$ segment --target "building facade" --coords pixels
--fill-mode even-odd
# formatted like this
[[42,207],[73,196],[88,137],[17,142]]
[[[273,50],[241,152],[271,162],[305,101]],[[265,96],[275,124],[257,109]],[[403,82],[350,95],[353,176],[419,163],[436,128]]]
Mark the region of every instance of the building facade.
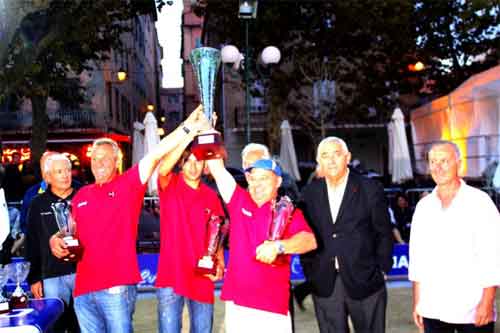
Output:
[[178,126],[182,122],[183,116],[183,108],[184,102],[183,88],[160,88],[161,104],[161,114],[160,118],[163,122],[163,127],[166,133],[170,132]]
[[[126,167],[130,163],[132,126],[134,121],[142,121],[149,104],[156,110],[160,110],[160,85],[162,78],[161,60],[162,50],[159,44],[155,23],[157,19],[156,14],[138,16],[129,23],[133,30],[121,36],[126,51],[111,50],[108,61],[94,66],[95,70],[81,73],[80,80],[85,89],[86,101],[77,109],[66,109],[57,102],[50,99],[47,103],[47,114],[49,121],[49,129],[47,145],[48,149],[67,153],[83,167],[89,167],[89,150],[91,142],[98,137],[111,137],[120,143]],[[0,130],[2,135],[4,159],[8,161],[10,155],[17,150],[23,153],[23,159],[30,159],[29,141],[31,136],[32,122],[31,103],[26,99],[15,113],[5,109],[0,110]],[[124,70],[127,74],[127,79],[122,82],[117,79],[117,72]]]

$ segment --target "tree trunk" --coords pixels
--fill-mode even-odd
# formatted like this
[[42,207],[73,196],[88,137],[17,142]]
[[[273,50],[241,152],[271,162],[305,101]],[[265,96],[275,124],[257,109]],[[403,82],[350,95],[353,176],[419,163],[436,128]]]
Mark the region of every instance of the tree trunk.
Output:
[[32,135],[30,144],[31,148],[31,157],[36,174],[38,176],[40,175],[39,170],[39,160],[46,148],[48,132],[48,119],[46,107],[47,105],[48,95],[44,94],[39,94],[31,97],[32,109]]

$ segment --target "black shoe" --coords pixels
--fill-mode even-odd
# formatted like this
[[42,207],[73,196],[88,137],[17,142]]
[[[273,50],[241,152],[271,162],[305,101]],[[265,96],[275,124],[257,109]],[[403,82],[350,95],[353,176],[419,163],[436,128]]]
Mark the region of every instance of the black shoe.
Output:
[[294,289],[293,291],[293,295],[296,303],[298,307],[301,311],[305,311],[306,310],[304,304],[303,305],[305,297],[309,294],[303,293],[299,290]]

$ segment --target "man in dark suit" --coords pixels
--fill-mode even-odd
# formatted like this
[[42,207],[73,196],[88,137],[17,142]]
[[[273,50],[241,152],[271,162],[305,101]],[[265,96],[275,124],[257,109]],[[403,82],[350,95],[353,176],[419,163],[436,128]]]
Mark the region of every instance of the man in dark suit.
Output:
[[347,317],[350,317],[356,333],[376,333],[385,331],[385,312],[387,300],[387,294],[385,286],[385,275],[392,267],[392,235],[387,206],[381,184],[349,170],[348,166],[351,156],[346,144],[341,138],[329,137],[322,140],[318,147],[316,160],[318,161],[320,178],[314,180],[304,188],[302,195],[306,218],[314,232],[318,243],[317,250],[303,256],[302,261],[307,279],[311,282],[313,289],[313,298],[320,332],[349,332]]

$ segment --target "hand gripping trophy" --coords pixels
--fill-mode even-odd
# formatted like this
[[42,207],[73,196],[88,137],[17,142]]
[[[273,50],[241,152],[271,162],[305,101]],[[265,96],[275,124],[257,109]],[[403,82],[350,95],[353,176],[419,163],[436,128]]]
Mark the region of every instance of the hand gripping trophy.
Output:
[[[294,210],[294,206],[291,200],[288,196],[282,196],[278,202],[276,202],[271,206],[272,210],[271,219],[268,232],[268,240],[273,241],[278,241],[283,239],[284,234],[289,223],[293,215]],[[273,263],[273,265],[279,265],[287,263],[287,259],[280,254]]]
[[[213,124],[214,103],[216,80],[217,75],[221,61],[221,55],[220,51],[214,48],[206,47],[200,47],[192,50],[189,58],[197,79],[201,102],[203,106],[204,113],[209,122]],[[198,160],[207,160],[212,159],[225,158],[227,154],[222,141],[221,137],[219,133],[206,133],[196,136],[191,146],[191,151]]]
[[228,230],[228,225],[223,223],[225,222],[221,216],[213,215],[209,210],[209,218],[206,225],[205,248],[203,256],[199,259],[195,270],[197,274],[202,275],[210,274],[211,275],[216,275],[217,271],[217,253],[222,245]]
[[72,216],[71,211],[71,206],[69,202],[64,200],[50,204],[54,213],[59,230],[59,234],[63,239],[67,247],[69,254],[61,259],[67,262],[75,262],[81,259],[83,249],[79,241],[75,236],[76,228],[76,224]]

